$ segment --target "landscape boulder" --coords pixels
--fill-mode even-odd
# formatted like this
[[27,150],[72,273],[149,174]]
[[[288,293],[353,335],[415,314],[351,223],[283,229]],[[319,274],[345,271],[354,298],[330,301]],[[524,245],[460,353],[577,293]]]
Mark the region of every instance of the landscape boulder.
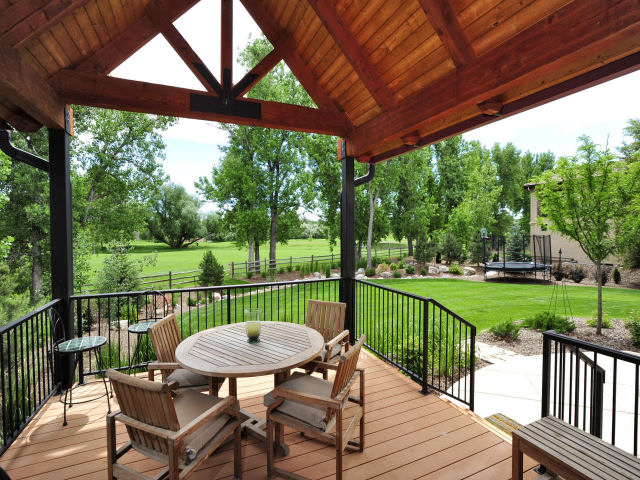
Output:
[[438,268],[440,273],[445,273],[449,272],[449,267],[445,265],[440,265]]
[[463,272],[464,276],[471,276],[476,275],[476,270],[473,268],[468,266],[464,266],[466,267],[463,267]]
[[313,275],[314,279],[321,279],[322,277],[322,275],[318,272],[314,272]]
[[365,273],[365,269],[363,268],[358,268],[355,273],[358,274],[363,274]]
[[362,280],[366,278],[364,274],[362,273],[358,273],[357,275],[356,273],[355,279],[358,280]]
[[431,274],[439,274],[439,269],[437,267],[433,266],[430,265],[428,268],[428,273]]
[[389,271],[384,271],[380,273],[380,276],[383,278],[392,278],[393,276],[393,274]]

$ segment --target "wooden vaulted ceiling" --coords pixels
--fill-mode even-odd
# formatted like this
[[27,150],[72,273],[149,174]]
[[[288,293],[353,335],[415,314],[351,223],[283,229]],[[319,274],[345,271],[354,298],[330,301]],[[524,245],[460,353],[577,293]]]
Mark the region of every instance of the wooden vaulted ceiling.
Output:
[[[640,0],[240,0],[275,49],[237,84],[232,84],[232,0],[207,0],[221,5],[222,37],[211,42],[221,53],[222,72],[210,72],[172,23],[198,0],[0,0],[0,118],[19,130],[32,130],[41,126],[62,127],[64,104],[78,104],[337,135],[346,139],[348,154],[366,162],[377,162],[566,95],[640,68]],[[160,32],[204,86],[200,91],[114,78],[107,74]],[[316,108],[250,100],[243,96],[280,60],[284,60],[316,103]]]

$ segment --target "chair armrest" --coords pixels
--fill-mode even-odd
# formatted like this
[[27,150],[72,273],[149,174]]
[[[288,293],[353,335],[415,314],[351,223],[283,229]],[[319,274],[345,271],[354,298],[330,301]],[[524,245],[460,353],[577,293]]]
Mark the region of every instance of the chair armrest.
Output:
[[231,411],[238,412],[238,402],[236,398],[230,396],[218,403],[201,414],[186,425],[179,429],[172,437],[174,441],[178,441],[186,435],[202,427],[205,422],[213,417],[216,417],[223,413]]
[[346,338],[347,344],[349,340],[349,332],[348,330],[344,330],[329,341],[325,343],[325,349],[330,352],[332,348],[341,341]]
[[338,394],[335,399],[341,403],[348,397],[348,395],[350,390],[357,379],[357,378],[362,376],[361,373],[364,370],[360,369],[356,369],[356,370],[342,390]]
[[117,421],[121,422],[136,429],[138,429],[155,436],[165,439],[170,439],[176,432],[170,430],[157,427],[141,422],[126,415],[118,411],[119,412],[112,413]]
[[158,370],[174,370],[182,368],[179,364],[172,362],[151,362],[147,365],[149,369]]
[[324,368],[333,370],[337,370],[338,366],[337,365],[319,361],[315,360],[313,360],[306,364],[305,363],[305,368],[313,368],[313,370],[317,369],[318,368]]
[[291,390],[280,387],[276,387],[273,392],[274,396],[283,399],[287,399],[303,403],[307,403],[324,407],[335,408],[339,407],[341,403],[329,397],[324,397]]

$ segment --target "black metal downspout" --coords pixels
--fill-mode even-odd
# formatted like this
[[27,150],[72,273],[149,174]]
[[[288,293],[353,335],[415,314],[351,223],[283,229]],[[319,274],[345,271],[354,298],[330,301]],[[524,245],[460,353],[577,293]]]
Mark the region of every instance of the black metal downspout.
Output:
[[0,129],[0,149],[12,159],[12,160],[21,162],[29,165],[44,171],[49,172],[49,162],[41,158],[30,153],[17,148],[11,144],[11,131],[7,129]]

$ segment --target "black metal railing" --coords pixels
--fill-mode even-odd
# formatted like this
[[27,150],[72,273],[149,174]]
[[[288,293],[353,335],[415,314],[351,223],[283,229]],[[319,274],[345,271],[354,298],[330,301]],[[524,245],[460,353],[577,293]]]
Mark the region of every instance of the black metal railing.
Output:
[[[338,301],[341,279],[321,279],[304,281],[265,283],[233,286],[205,287],[144,292],[130,292],[73,296],[71,300],[76,320],[77,335],[101,335],[107,337],[107,343],[100,352],[107,368],[128,369],[138,340],[144,343],[139,350],[141,363],[153,359],[153,351],[147,337],[132,335],[128,330],[129,326],[140,321],[163,318],[167,313],[175,313],[184,338],[199,331],[216,326],[243,321],[246,308],[261,308],[263,320],[305,323],[308,299]],[[87,353],[79,362],[80,382],[85,376],[98,373],[95,359]]]
[[640,379],[640,356],[612,349],[559,334],[552,330],[543,333],[542,416],[553,415],[579,428],[638,456],[638,427]]
[[475,326],[465,320],[433,299],[411,294],[366,281],[356,280],[355,328],[357,337],[363,334],[367,335],[366,346],[422,385],[424,393],[435,390],[474,408]]
[[5,451],[54,392],[56,387],[53,371],[52,346],[50,331],[50,310],[56,307],[60,300],[53,300],[32,312],[0,328],[0,369],[2,373],[0,377],[1,403],[2,446],[0,448],[0,455]]

